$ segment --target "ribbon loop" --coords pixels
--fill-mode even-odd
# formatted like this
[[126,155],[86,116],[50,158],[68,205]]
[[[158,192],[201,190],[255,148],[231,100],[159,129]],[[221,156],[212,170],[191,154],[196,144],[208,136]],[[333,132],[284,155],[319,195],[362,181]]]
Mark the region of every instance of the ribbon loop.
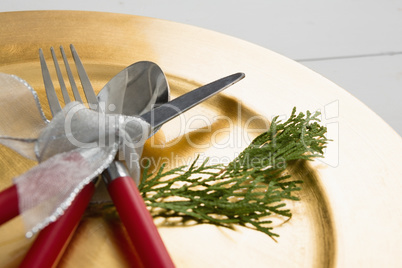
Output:
[[[88,109],[82,104],[75,102],[70,103],[49,122],[44,116],[35,91],[23,80],[15,76],[0,74],[0,98],[7,106],[1,106],[0,111],[9,116],[5,123],[0,119],[0,142],[23,155],[32,158],[36,157],[40,164],[13,180],[17,187],[20,211],[29,237],[60,217],[69,206],[81,189],[105,170],[115,158],[118,150],[122,151],[127,160],[137,159],[137,164],[128,165],[130,174],[138,184],[140,177],[140,169],[138,164],[145,142],[151,134],[151,129],[148,123],[137,117],[118,114],[109,114],[99,113]],[[18,96],[8,100],[8,96]],[[13,109],[9,107],[25,107]]]

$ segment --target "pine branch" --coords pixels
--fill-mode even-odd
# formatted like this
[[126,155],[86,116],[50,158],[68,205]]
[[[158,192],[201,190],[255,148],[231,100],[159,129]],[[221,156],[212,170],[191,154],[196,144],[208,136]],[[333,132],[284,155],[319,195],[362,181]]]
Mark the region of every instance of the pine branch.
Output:
[[325,146],[328,141],[325,136],[326,128],[319,125],[318,112],[313,115],[309,112],[296,114],[295,107],[289,119],[282,123],[278,121],[278,117],[274,118],[268,131],[255,138],[252,143],[231,162],[227,165],[208,165],[206,160],[200,165],[196,165],[198,158],[188,167],[183,166],[167,171],[163,165],[156,174],[149,173],[148,167],[144,170],[143,179],[139,187],[145,202],[151,209],[151,213],[154,217],[163,218],[165,222],[184,225],[205,223],[232,228],[235,224],[251,228],[262,232],[273,238],[278,236],[273,230],[272,218],[278,216],[288,220],[292,215],[290,210],[286,208],[284,200],[299,200],[296,194],[301,189],[300,185],[302,181],[294,180],[285,172],[288,162],[293,160],[302,159],[311,160],[316,157],[322,157]]

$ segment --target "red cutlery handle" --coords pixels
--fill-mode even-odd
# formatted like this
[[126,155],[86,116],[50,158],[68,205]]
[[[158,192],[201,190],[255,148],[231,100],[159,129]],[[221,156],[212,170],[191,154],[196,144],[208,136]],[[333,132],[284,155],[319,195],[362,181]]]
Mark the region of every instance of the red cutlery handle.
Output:
[[74,200],[70,206],[58,220],[52,223],[40,232],[20,265],[20,268],[32,268],[55,267],[60,259],[82,217],[89,202],[95,190],[95,186],[94,183],[90,183],[84,187]]
[[115,178],[108,183],[108,190],[128,234],[145,267],[156,267],[160,268],[165,267],[174,267],[173,263],[155,225],[151,216],[148,211],[139,191],[132,178],[127,176]]
[[0,225],[15,217],[19,215],[19,205],[17,187],[14,185],[8,188],[0,193]]

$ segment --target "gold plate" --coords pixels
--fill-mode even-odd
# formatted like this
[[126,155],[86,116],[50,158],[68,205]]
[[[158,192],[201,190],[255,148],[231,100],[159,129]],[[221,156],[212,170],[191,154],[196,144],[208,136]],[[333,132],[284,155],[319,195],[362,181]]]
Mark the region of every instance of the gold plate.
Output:
[[[400,267],[402,213],[400,208],[402,187],[402,142],[400,137],[374,113],[348,93],[326,79],[295,62],[268,50],[234,38],[199,28],[156,19],[127,15],[91,12],[51,11],[0,13],[0,72],[15,74],[28,81],[38,92],[44,107],[46,102],[38,57],[38,49],[74,44],[82,59],[96,90],[100,90],[105,83],[125,66],[140,60],[155,61],[166,72],[173,95],[179,95],[199,85],[239,71],[246,73],[246,78],[220,95],[195,108],[186,118],[200,118],[187,121],[187,129],[205,128],[181,134],[181,138],[166,143],[166,138],[175,136],[175,122],[165,125],[152,142],[146,145],[144,156],[155,161],[168,161],[171,167],[191,161],[198,154],[223,162],[231,159],[246,146],[250,139],[263,130],[273,115],[287,116],[295,105],[301,111],[320,109],[323,113],[322,123],[328,126],[333,141],[326,158],[312,163],[299,162],[291,167],[290,172],[306,182],[301,193],[302,201],[290,204],[294,214],[292,220],[274,229],[281,235],[277,243],[264,234],[241,227],[232,230],[209,225],[186,227],[157,227],[177,267]],[[122,227],[117,219],[88,216],[83,219],[60,263],[60,267],[129,267],[133,255]],[[18,217],[0,227],[0,267],[17,267],[32,241],[25,239],[21,222]],[[35,163],[24,159],[6,148],[0,147],[0,190],[9,186],[13,177],[25,171]]]

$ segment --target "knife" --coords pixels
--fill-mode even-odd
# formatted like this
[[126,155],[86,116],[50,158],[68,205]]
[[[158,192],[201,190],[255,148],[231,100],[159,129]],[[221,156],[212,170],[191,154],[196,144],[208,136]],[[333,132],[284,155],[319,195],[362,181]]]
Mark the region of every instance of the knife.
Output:
[[229,76],[220,79],[196,89],[187,93],[148,112],[142,115],[141,114],[141,118],[151,124],[151,128],[155,128],[160,126],[165,123],[209,98],[244,78],[246,74],[242,73],[236,73]]

